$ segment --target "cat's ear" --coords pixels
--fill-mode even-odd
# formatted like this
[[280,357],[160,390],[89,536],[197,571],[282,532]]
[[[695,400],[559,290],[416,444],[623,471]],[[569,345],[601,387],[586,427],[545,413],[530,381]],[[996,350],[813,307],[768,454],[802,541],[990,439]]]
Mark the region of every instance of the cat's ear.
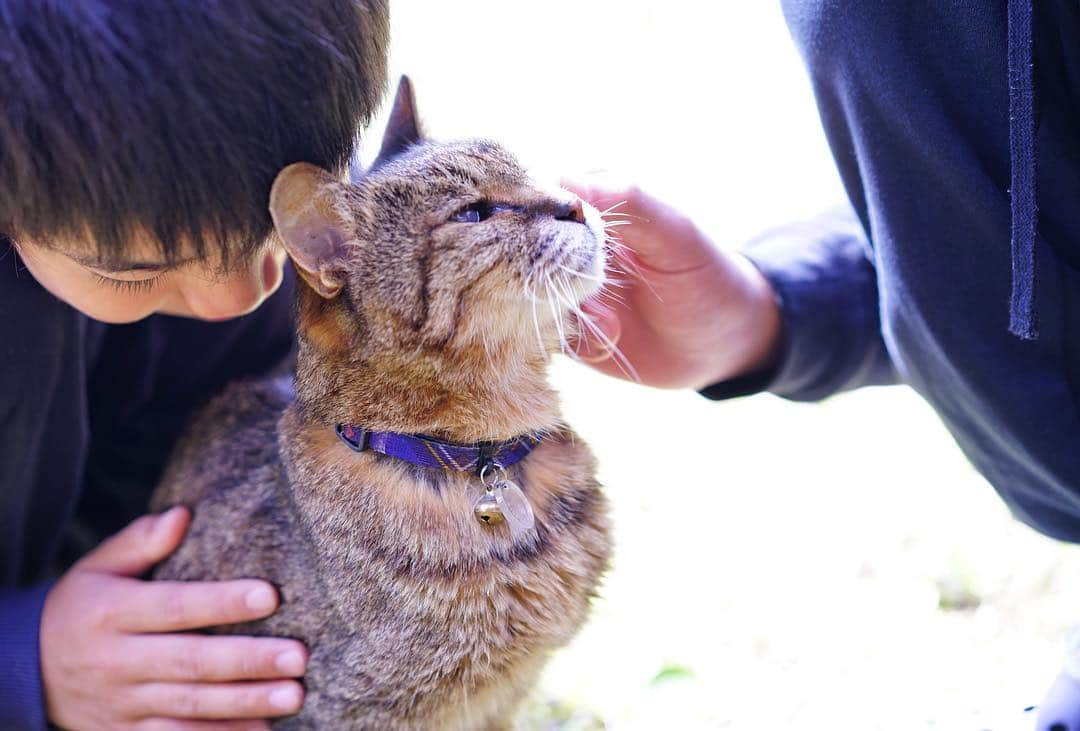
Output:
[[345,243],[348,239],[346,227],[337,212],[335,201],[336,192],[341,184],[328,172],[312,164],[302,162],[289,165],[278,174],[272,186],[270,197],[270,210],[275,226],[298,273],[321,296],[328,299],[337,296],[344,284],[343,265]]
[[373,166],[375,167],[421,141],[423,136],[418,117],[413,87],[409,78],[403,75],[400,79],[389,119],[384,134],[379,154]]

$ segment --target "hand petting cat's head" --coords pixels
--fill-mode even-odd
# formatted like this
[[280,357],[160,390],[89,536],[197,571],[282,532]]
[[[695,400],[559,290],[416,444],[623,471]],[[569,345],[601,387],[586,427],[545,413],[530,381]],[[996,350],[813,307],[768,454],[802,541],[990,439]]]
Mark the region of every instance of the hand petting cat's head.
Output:
[[[598,212],[567,191],[540,189],[506,150],[491,141],[431,142],[421,135],[410,83],[402,78],[380,153],[374,164],[347,183],[308,163],[295,163],[281,171],[272,188],[270,208],[278,232],[303,282],[299,298],[300,361],[319,359],[370,369],[382,366],[384,388],[446,394],[431,399],[449,401],[472,389],[478,379],[508,379],[539,370],[564,338],[569,314],[602,286],[605,266],[605,226]],[[340,392],[346,385],[333,385],[337,374],[326,368],[320,393]]]

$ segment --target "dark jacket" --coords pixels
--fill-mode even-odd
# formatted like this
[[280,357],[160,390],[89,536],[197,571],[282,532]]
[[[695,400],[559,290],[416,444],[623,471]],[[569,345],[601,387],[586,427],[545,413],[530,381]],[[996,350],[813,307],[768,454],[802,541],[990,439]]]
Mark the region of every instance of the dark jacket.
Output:
[[[1080,98],[1080,6],[1072,0],[1037,2],[1030,34],[1023,26],[1030,13],[1022,0],[913,0],[869,3],[852,0],[784,0],[786,18],[809,71],[822,120],[854,214],[832,216],[769,234],[746,251],[772,282],[781,300],[786,334],[779,368],[703,390],[718,399],[764,388],[789,398],[811,400],[863,385],[901,381],[916,389],[937,411],[967,456],[1003,497],[1017,518],[1051,537],[1080,542]],[[1035,69],[1030,85],[1023,78],[1023,69]],[[1026,228],[1036,233],[1025,243]]]
[[266,371],[289,355],[292,342],[291,279],[253,314],[230,322],[214,324],[157,315],[132,325],[108,326],[91,320],[49,294],[32,277],[5,242],[0,251],[0,652],[0,729],[11,730],[45,728],[38,653],[38,629],[41,607],[50,579],[99,540],[146,511],[147,502],[172,445],[191,411],[234,378]]

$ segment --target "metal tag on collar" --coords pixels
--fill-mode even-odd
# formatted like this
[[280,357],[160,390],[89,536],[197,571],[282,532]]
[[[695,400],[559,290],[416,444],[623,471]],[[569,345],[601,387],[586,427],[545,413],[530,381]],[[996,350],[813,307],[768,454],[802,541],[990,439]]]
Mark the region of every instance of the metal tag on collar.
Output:
[[368,430],[361,428],[339,424],[334,428],[338,436],[351,450],[358,452],[362,452],[366,450],[368,446]]
[[508,478],[506,470],[498,462],[490,461],[481,468],[479,478],[483,491],[473,504],[474,514],[480,522],[486,525],[496,525],[505,521],[514,539],[534,529],[535,519],[531,505],[521,488]]

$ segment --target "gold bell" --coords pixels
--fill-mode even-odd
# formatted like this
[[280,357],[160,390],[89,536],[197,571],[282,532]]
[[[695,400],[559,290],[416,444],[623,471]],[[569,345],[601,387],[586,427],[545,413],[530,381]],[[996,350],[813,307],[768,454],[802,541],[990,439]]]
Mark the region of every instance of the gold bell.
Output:
[[495,525],[501,523],[504,519],[503,512],[493,493],[487,493],[476,504],[474,508],[474,514],[480,522],[489,525]]

